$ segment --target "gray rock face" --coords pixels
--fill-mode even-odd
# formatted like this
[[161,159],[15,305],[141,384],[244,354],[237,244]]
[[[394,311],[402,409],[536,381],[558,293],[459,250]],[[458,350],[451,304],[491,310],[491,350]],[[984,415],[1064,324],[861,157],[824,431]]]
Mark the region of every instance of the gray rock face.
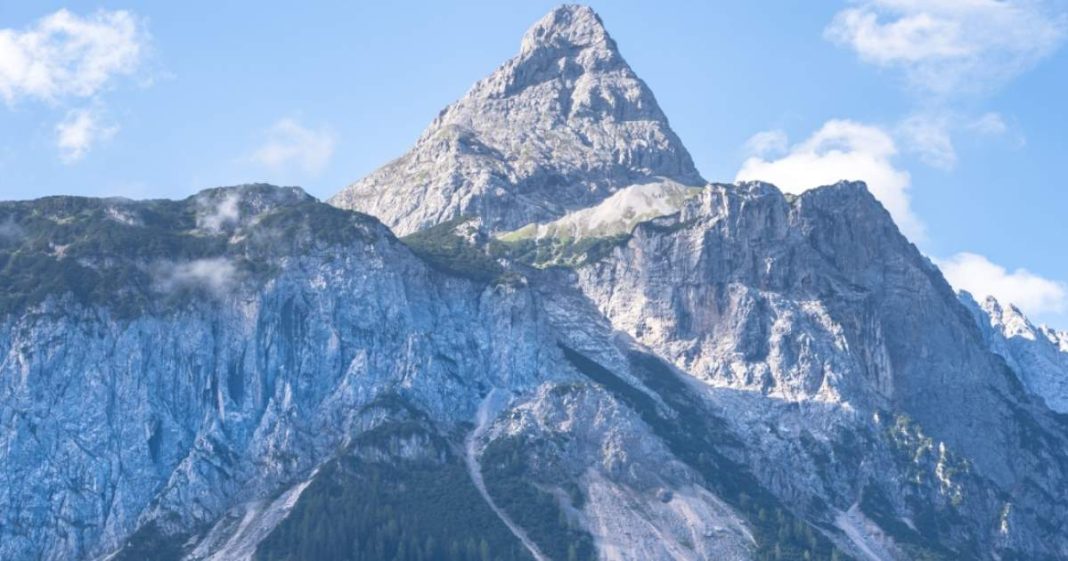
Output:
[[[623,62],[596,15],[586,8],[562,6],[533,27],[519,55],[442,114],[409,154],[336,196],[334,205],[376,212],[399,232],[421,232],[402,241],[374,217],[317,202],[298,189],[255,185],[208,190],[180,202],[54,198],[0,205],[0,560],[217,561],[329,558],[330,552],[357,550],[353,537],[406,535],[365,523],[367,513],[389,515],[417,539],[361,557],[395,559],[415,550],[432,559],[436,539],[471,558],[633,561],[799,559],[874,561],[1068,559],[1068,424],[1053,411],[1062,404],[1061,364],[1068,337],[1033,327],[1011,309],[959,299],[862,184],[843,183],[788,197],[768,184],[703,185],[646,88]],[[569,267],[532,268],[519,250],[567,249]],[[567,215],[563,222],[524,229],[532,236],[489,236]]]
[[[848,401],[870,406],[891,406],[940,397],[929,394],[929,388],[913,393],[911,377],[927,382],[934,373],[978,361],[992,362],[990,356],[945,356],[966,345],[979,346],[981,339],[936,268],[923,258],[897,230],[889,216],[862,184],[844,183],[807,192],[791,201],[768,184],[714,185],[672,217],[639,225],[630,240],[605,258],[579,270],[582,288],[617,327],[713,385],[753,390],[787,400]],[[975,379],[946,380],[945,393],[968,392]],[[935,363],[916,365],[912,358],[927,353]],[[992,382],[1007,392],[1007,383],[991,375]],[[995,366],[983,363],[982,370],[991,371]],[[939,329],[937,341],[928,337]]]
[[505,230],[562,216],[566,211],[593,205],[623,187],[663,176],[691,186],[703,183],[684,147],[669,126],[652,93],[625,62],[596,14],[586,6],[561,6],[533,26],[524,37],[520,53],[473,87],[463,98],[442,111],[407,154],[341,191],[330,200],[331,204],[375,215],[401,236],[464,215],[479,216],[490,231]]
[[1036,326],[1015,306],[1002,304],[991,296],[978,303],[969,293],[961,291],[960,299],[973,313],[991,349],[1005,360],[1016,373],[1027,390],[1039,397],[1052,409],[1061,413],[1068,413],[1068,333],[1057,331],[1047,326]]
[[[125,307],[108,285],[56,286],[8,304],[0,322],[0,446],[0,559],[137,559],[146,554],[193,560],[252,559],[316,481],[322,468],[400,416],[382,403],[401,402],[444,438],[465,431],[493,387],[501,399],[471,454],[477,466],[484,447],[508,436],[561,444],[567,452],[555,467],[576,477],[546,481],[546,488],[571,489],[590,500],[567,507],[576,524],[621,559],[666,558],[685,543],[706,553],[746,560],[754,542],[740,515],[715,495],[695,472],[676,459],[623,401],[590,381],[562,354],[559,343],[581,348],[640,387],[628,373],[626,346],[580,295],[549,279],[535,290],[523,278],[487,283],[444,275],[425,265],[375,219],[317,203],[298,191],[256,186],[207,191],[181,202],[144,202],[62,199],[0,205],[0,212],[23,231],[17,246],[5,246],[3,259],[35,257],[39,267],[69,267],[104,278],[120,273],[128,279],[120,294],[139,306]],[[401,441],[388,452],[361,452],[379,461],[402,462],[427,454],[419,441]],[[515,422],[531,407],[538,422]],[[130,240],[142,249],[132,253],[118,251]],[[627,528],[630,542],[615,540],[619,528]],[[663,461],[677,464],[670,473],[661,471]],[[57,253],[53,241],[69,242]],[[571,436],[569,426],[587,430]]]
[[[1066,441],[1064,428],[1052,414],[1021,391],[1014,375],[990,348],[937,269],[898,233],[887,213],[861,184],[845,183],[813,190],[790,200],[768,184],[752,183],[733,186],[713,185],[676,215],[638,225],[630,239],[604,257],[577,270],[577,283],[616,328],[717,390],[736,390],[803,405],[801,414],[777,412],[766,416],[816,434],[838,425],[856,434],[874,433],[868,457],[902,447],[934,450],[929,483],[967,521],[957,537],[941,536],[942,544],[956,549],[969,539],[987,540],[998,534],[989,523],[1004,506],[986,500],[1025,488],[1036,501],[1027,508],[1048,523],[1063,516],[1060,506],[1068,499],[1059,488],[1068,470],[1068,457],[1058,448],[1035,450],[1028,434],[1033,430],[1051,437],[1050,443]],[[814,450],[783,451],[793,446],[753,432],[751,451],[768,465],[790,465],[789,472],[765,475],[766,483],[782,493],[806,494],[815,487],[852,489],[831,502],[847,513],[843,499],[861,501],[866,484],[909,479],[908,470],[894,474],[892,469],[866,475],[863,467],[848,475],[813,480],[809,471],[796,468]],[[1067,546],[1064,533],[1030,535],[1022,529],[1012,537],[1043,549],[1050,556]],[[891,485],[883,491],[890,500],[908,504],[902,490]],[[971,483],[951,483],[936,474],[952,471]],[[968,469],[945,467],[949,454],[962,458]],[[874,424],[849,418],[850,413],[881,420]],[[929,507],[939,502],[930,496],[923,499]],[[740,434],[762,429],[742,426]],[[893,416],[890,430],[884,427],[888,415]]]
[[664,559],[687,558],[735,560],[749,559],[755,541],[744,520],[731,507],[704,486],[700,476],[691,467],[677,459],[663,442],[653,436],[635,412],[610,393],[595,387],[547,385],[512,405],[510,413],[494,426],[490,441],[526,438],[550,443],[533,463],[531,478],[565,496],[564,487],[578,483],[586,504],[575,514],[590,532],[602,559]]
[[[471,418],[481,387],[517,387],[554,378],[541,354],[556,347],[540,332],[527,294],[504,286],[486,290],[435,275],[376,221],[317,203],[291,202],[260,214],[237,215],[230,207],[252,211],[261,206],[243,189],[208,192],[184,201],[180,213],[191,218],[179,237],[201,240],[204,208],[216,215],[218,206],[201,204],[206,200],[226,201],[228,221],[211,258],[174,259],[171,269],[182,271],[180,284],[145,283],[153,300],[175,299],[171,307],[118,314],[115,300],[79,303],[67,292],[56,294],[0,319],[0,450],[0,559],[83,559],[114,552],[138,529],[152,522],[166,534],[188,535],[214,523],[225,511],[250,499],[264,500],[287,485],[302,481],[338,447],[366,428],[359,412],[382,394],[397,393],[444,424]],[[112,259],[94,268],[154,270],[153,262],[114,252],[106,240],[87,238],[73,244],[104,245]],[[156,212],[150,204],[121,203],[126,214],[150,220]],[[122,229],[145,241],[144,227],[134,221]],[[272,256],[246,263],[262,244],[272,248]],[[54,219],[76,225],[81,208]],[[283,240],[298,244],[287,252]]]

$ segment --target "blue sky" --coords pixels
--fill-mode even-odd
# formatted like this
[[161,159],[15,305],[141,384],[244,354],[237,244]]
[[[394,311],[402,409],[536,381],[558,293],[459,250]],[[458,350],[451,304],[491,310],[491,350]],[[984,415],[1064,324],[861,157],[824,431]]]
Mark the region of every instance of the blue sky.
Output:
[[[1035,319],[1068,328],[1068,259],[1064,258],[1068,231],[1068,100],[1067,5],[1062,1],[927,0],[781,1],[742,2],[592,2],[626,58],[653,91],[706,178],[717,182],[759,176],[796,191],[836,174],[863,175],[922,251],[942,263],[953,284],[1016,302]],[[406,150],[438,111],[516,52],[523,32],[556,3],[527,0],[520,2],[308,2],[298,9],[283,2],[5,2],[0,5],[0,199],[22,199],[54,194],[181,198],[205,187],[257,181],[299,185],[322,199]]]

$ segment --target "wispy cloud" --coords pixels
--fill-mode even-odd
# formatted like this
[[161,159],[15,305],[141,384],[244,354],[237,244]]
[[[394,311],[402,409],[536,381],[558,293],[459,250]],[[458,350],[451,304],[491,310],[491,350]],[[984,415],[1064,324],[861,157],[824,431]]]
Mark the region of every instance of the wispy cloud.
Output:
[[69,97],[87,98],[94,96],[119,76],[132,75],[142,63],[147,49],[148,36],[141,21],[128,11],[99,11],[84,18],[65,10],[60,10],[43,18],[25,29],[0,29],[0,95],[9,105],[23,98],[53,101]]
[[57,146],[61,153],[61,158],[64,163],[70,164],[81,160],[92,147],[99,142],[108,140],[118,132],[118,125],[104,123],[98,111],[94,109],[84,108],[69,111],[67,115],[55,128]]
[[1048,314],[1058,314],[1068,312],[1068,287],[1065,283],[1046,278],[1022,268],[1010,271],[981,255],[966,252],[957,254],[945,260],[936,260],[948,282],[957,290],[966,290],[979,298],[992,296],[1004,303],[1014,304],[1030,316],[1037,316]]
[[852,48],[864,62],[902,71],[910,84],[925,92],[949,97],[962,92],[989,91],[1029,68],[1058,48],[1064,40],[1068,26],[1065,14],[1046,2],[1038,0],[862,0],[857,5],[838,12],[825,31],[825,37],[837,44]]
[[232,192],[217,200],[201,200],[201,207],[197,217],[198,228],[214,231],[219,231],[229,224],[237,223],[240,218],[240,206],[241,198],[238,193]]
[[24,229],[9,216],[0,222],[0,243],[17,242],[24,236]]
[[66,114],[55,127],[57,145],[63,162],[69,164],[81,160],[96,143],[111,138],[119,130],[116,125],[102,122],[103,93],[121,77],[133,77],[143,65],[149,49],[150,40],[143,22],[131,12],[101,10],[84,17],[63,9],[46,16],[24,29],[0,28],[0,96],[10,108],[23,100],[37,101],[61,108],[81,105],[85,107],[64,110]]
[[316,175],[326,167],[333,155],[335,143],[335,135],[330,129],[323,127],[316,129],[306,127],[295,119],[285,118],[275,123],[267,132],[265,142],[252,154],[252,160],[274,171],[282,171],[296,169],[310,175]]
[[[893,137],[882,128],[847,120],[830,120],[803,142],[791,146],[779,157],[766,153],[757,153],[745,161],[736,175],[736,180],[762,180],[774,184],[786,192],[795,193],[844,180],[860,180],[866,182],[870,191],[885,206],[904,233],[915,241],[924,238],[924,226],[911,210],[909,192],[911,180],[909,173],[896,167],[893,160],[898,151]],[[785,133],[778,133],[763,138],[782,138],[785,145]],[[768,146],[762,139],[754,143],[751,138],[750,146]],[[756,138],[769,133],[759,133]]]
[[770,130],[756,133],[745,142],[745,150],[749,156],[761,156],[780,155],[788,150],[789,142],[788,136],[783,130]]
[[[947,171],[955,168],[958,162],[958,158],[954,138],[963,135],[972,138],[984,137],[989,138],[1005,136],[1010,132],[1010,127],[1002,115],[996,112],[987,112],[977,116],[966,116],[947,109],[928,111],[912,114],[896,125],[893,132],[903,152],[915,154],[925,164]],[[1013,131],[1011,137],[1018,146],[1025,142],[1023,135],[1018,131]]]
[[922,161],[928,165],[945,170],[953,169],[957,163],[957,154],[951,136],[952,119],[947,114],[916,114],[907,118],[899,124],[896,131],[905,150],[917,154]]
[[238,272],[237,267],[227,258],[207,258],[175,263],[169,262],[158,263],[154,271],[155,287],[159,292],[171,292],[184,289],[199,289],[206,290],[216,296],[222,296],[228,293],[236,283]]
[[988,112],[967,123],[967,127],[970,131],[987,135],[1001,135],[1007,133],[1009,128],[1003,117],[999,113],[993,112]]

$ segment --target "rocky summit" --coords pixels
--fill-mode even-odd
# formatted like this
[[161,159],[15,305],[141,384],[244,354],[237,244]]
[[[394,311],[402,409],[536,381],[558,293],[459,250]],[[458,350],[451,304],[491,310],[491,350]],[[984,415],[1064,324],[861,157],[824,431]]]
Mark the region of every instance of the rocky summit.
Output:
[[583,6],[562,6],[533,25],[517,55],[440,114],[409,153],[343,190],[325,205],[297,188],[251,185],[211,189],[176,202],[60,197],[0,203],[0,561],[212,561],[945,560],[1059,560],[1068,555],[1068,334],[1033,325],[1013,306],[953,292],[937,267],[909,242],[863,183],[843,182],[788,196],[767,183],[709,184],[702,180],[649,90],[627,66],[596,13]]
[[400,236],[462,216],[477,216],[492,230],[511,230],[527,224],[552,219],[599,202],[624,187],[666,178],[691,186],[704,183],[647,86],[632,72],[598,17],[589,7],[564,6],[554,10],[526,32],[519,54],[473,87],[463,98],[442,111],[408,153],[340,192],[329,203],[377,216]]

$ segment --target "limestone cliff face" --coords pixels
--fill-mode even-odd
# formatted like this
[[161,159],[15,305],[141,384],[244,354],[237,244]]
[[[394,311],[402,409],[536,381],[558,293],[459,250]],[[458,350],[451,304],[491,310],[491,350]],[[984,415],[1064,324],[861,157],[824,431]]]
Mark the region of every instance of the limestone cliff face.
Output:
[[668,358],[679,367],[714,385],[752,390],[787,400],[813,399],[875,407],[898,407],[935,412],[953,402],[977,422],[993,403],[978,399],[989,390],[1008,397],[1014,390],[1002,364],[984,349],[982,336],[936,268],[899,233],[885,210],[860,183],[843,183],[810,191],[790,200],[769,184],[713,185],[675,215],[639,225],[629,240],[603,258],[578,270],[583,289],[616,326]]
[[1036,326],[1017,308],[1010,304],[1004,305],[991,296],[977,303],[971,294],[962,291],[959,298],[973,314],[991,349],[1000,356],[1016,371],[1027,390],[1044,401],[1050,408],[1061,413],[1068,413],[1068,332],[1058,331],[1046,326]]
[[547,220],[600,201],[623,187],[664,177],[695,186],[703,183],[684,147],[669,126],[652,93],[626,63],[597,15],[586,6],[561,6],[533,26],[523,39],[520,53],[475,85],[464,97],[441,112],[408,153],[333,196],[331,204],[375,215],[401,236],[464,215],[478,215],[491,230],[509,230],[533,222]]
[[[64,256],[38,255],[39,259],[65,267],[83,266],[101,275],[120,269],[132,281],[122,295],[83,300],[66,291],[43,295],[40,301],[8,312],[0,322],[0,416],[2,420],[0,468],[0,559],[78,559],[114,551],[139,527],[152,521],[165,531],[186,533],[212,522],[236,503],[274,493],[280,485],[302,480],[335,449],[366,428],[360,411],[382,395],[398,394],[446,425],[472,417],[479,393],[492,386],[517,388],[552,378],[545,353],[556,348],[539,330],[537,312],[525,292],[502,285],[490,289],[436,275],[375,220],[302,199],[259,212],[255,201],[278,191],[264,187],[221,190],[185,200],[176,212],[187,222],[176,227],[173,246],[159,248],[159,254],[134,257],[115,251],[115,236],[73,238]],[[36,243],[30,217],[75,228],[115,213],[130,223],[115,223],[116,231],[136,244],[155,239],[144,225],[159,212],[153,203],[101,202],[99,218],[85,210],[98,202],[74,200],[53,211],[31,202],[12,206],[26,224],[25,253]],[[146,306],[132,311],[118,308],[122,300],[142,297]],[[226,223],[205,230],[203,218],[215,218],[226,213]],[[215,240],[205,254],[193,253],[204,238]]]
[[[888,214],[861,184],[841,183],[788,198],[766,183],[712,186],[675,214],[638,225],[629,238],[602,257],[577,269],[577,284],[613,326],[708,385],[714,395],[734,390],[800,405],[802,413],[773,413],[774,423],[797,423],[814,434],[836,424],[860,435],[874,429],[873,447],[863,454],[876,456],[880,447],[894,448],[907,430],[895,423],[906,418],[924,435],[913,439],[937,450],[941,461],[955,453],[969,468],[955,471],[969,480],[950,509],[971,520],[973,536],[998,534],[982,520],[1004,507],[981,497],[1007,496],[1013,488],[1037,499],[1030,509],[1044,520],[1056,519],[1066,497],[1060,491],[1045,496],[1068,472],[1067,458],[1057,447],[1034,449],[1032,438],[1041,433],[1049,445],[1065,440],[1064,426],[1050,410],[1024,392],[1018,377],[1036,376],[1025,369],[1012,371],[994,351],[938,271],[897,230]],[[794,468],[811,450],[782,455],[765,435],[753,434],[752,453],[770,463],[792,466],[767,483],[799,490],[845,485],[861,498],[864,486],[909,478],[905,473],[855,473],[815,483],[807,470]],[[1037,543],[1052,539],[1064,546],[1064,535],[1019,531],[1014,538]],[[888,414],[896,428],[879,435]],[[942,481],[940,491],[954,494],[954,484]],[[899,489],[886,491],[891,496],[907,496]]]
[[634,76],[591,9],[565,5],[532,27],[518,55],[440,115],[408,154],[322,204],[296,188],[251,185],[207,190],[179,202],[56,197],[0,206],[0,560],[195,561],[337,559],[869,560],[1060,559],[1068,557],[1068,429],[1063,418],[1065,335],[1034,327],[1013,309],[956,296],[937,269],[908,242],[862,183],[839,183],[791,197],[764,183],[704,185],[645,85]]
[[[10,269],[0,333],[0,398],[1,559],[22,559],[228,559],[264,558],[267,542],[336,462],[358,457],[398,467],[424,456],[440,459],[427,442],[395,436],[412,425],[454,445],[488,403],[483,437],[471,440],[470,470],[495,482],[481,501],[508,503],[507,479],[481,464],[485,450],[501,440],[538,440],[564,454],[529,460],[535,473],[553,473],[537,489],[570,490],[585,502],[573,507],[577,543],[613,543],[625,558],[665,557],[683,545],[746,560],[754,541],[741,516],[709,490],[695,468],[679,461],[623,399],[585,377],[562,349],[580,349],[638,387],[626,360],[628,348],[579,294],[549,279],[535,289],[524,276],[504,275],[490,282],[443,274],[420,259],[373,218],[323,205],[296,190],[257,185],[206,191],[183,201],[131,201],[62,198],[0,205],[4,218],[19,226],[20,236],[4,246],[3,259],[59,273],[60,283],[25,289]],[[528,409],[537,414],[538,423],[518,422]],[[377,434],[390,434],[385,443],[367,444]],[[627,541],[618,541],[619,524],[627,527]],[[539,535],[542,545],[567,542]],[[516,505],[498,507],[503,519]],[[706,536],[710,524],[722,529]]]

